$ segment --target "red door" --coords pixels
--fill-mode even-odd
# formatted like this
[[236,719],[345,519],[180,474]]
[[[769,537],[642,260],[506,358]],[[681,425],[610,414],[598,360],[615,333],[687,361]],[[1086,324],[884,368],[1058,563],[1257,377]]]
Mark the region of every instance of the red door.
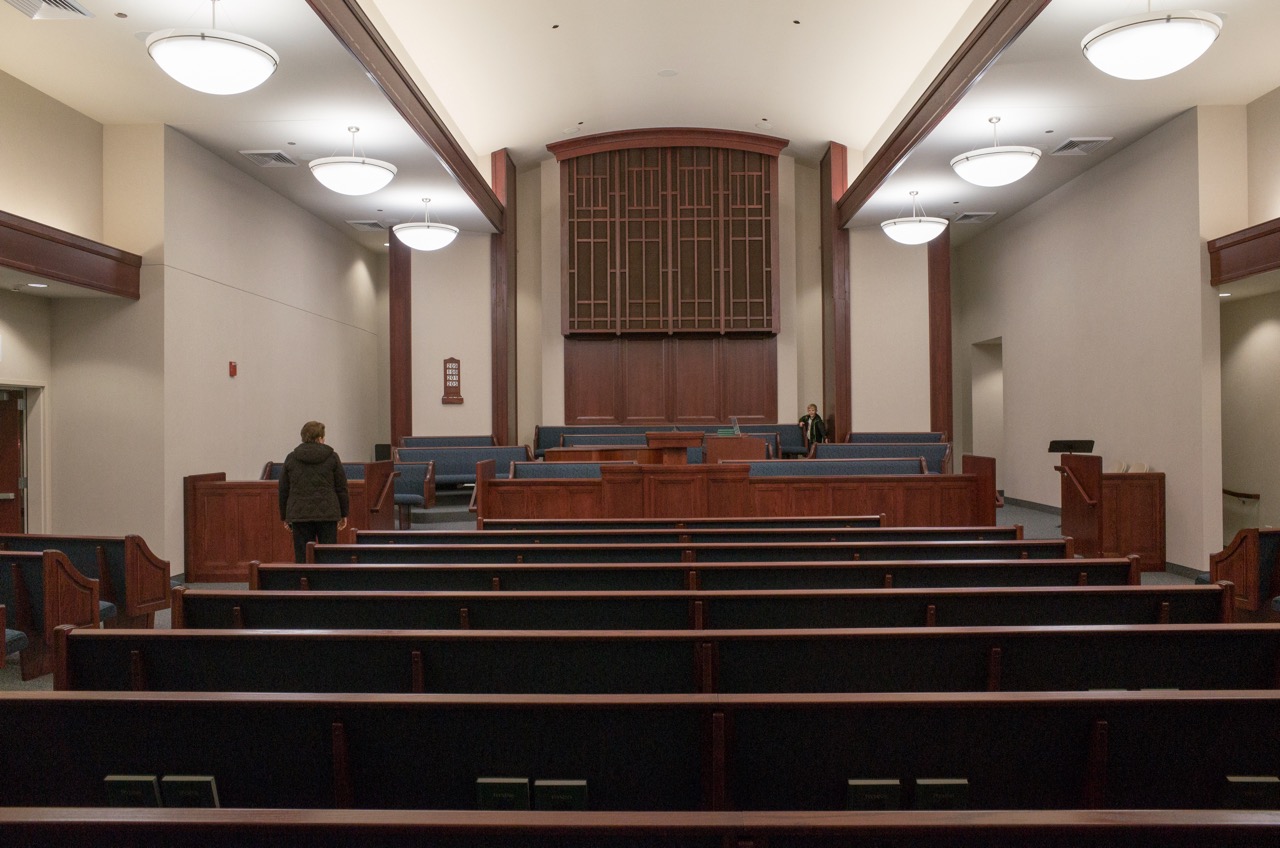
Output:
[[17,390],[0,390],[0,533],[22,533],[25,529],[24,514],[25,492],[19,485],[23,472],[22,451],[23,413],[21,409],[24,392]]

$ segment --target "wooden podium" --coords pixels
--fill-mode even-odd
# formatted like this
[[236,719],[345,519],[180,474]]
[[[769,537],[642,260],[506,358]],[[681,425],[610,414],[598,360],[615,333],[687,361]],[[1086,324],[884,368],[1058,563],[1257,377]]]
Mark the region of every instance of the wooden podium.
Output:
[[720,436],[707,434],[704,443],[704,463],[715,464],[723,460],[763,460],[767,458],[767,446],[764,439],[747,435]]
[[1139,555],[1142,571],[1162,571],[1165,567],[1165,475],[1161,472],[1138,472],[1102,473],[1100,456],[1080,454],[1062,454],[1055,469],[1061,474],[1061,505],[1062,533],[1075,539],[1077,554],[1086,557],[1105,557]]
[[660,450],[661,459],[660,464],[667,465],[682,465],[687,464],[687,449],[691,447],[699,447],[703,444],[704,433],[695,431],[657,431],[645,433],[646,444],[651,449]]

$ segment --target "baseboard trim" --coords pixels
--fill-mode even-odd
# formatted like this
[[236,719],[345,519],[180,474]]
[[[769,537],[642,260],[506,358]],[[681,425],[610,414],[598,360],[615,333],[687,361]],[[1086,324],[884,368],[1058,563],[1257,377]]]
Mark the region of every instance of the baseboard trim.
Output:
[[1164,570],[1169,573],[1192,580],[1207,573],[1207,571],[1166,561]]
[[1052,515],[1060,516],[1061,512],[1060,508],[1034,502],[1006,496],[1004,502],[1010,505],[1042,512]]

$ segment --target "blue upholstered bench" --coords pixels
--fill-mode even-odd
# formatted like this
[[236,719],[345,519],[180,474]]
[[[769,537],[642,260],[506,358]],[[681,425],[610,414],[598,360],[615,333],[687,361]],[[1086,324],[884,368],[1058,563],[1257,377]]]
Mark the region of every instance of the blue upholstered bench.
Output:
[[426,508],[434,505],[435,488],[434,471],[434,462],[406,462],[393,465],[396,471],[394,500],[397,507],[398,523],[401,529],[408,529],[411,524],[413,508]]
[[766,434],[775,434],[777,441],[775,455],[782,457],[798,457],[806,455],[808,451],[803,432],[797,424],[781,423],[774,425],[756,424],[740,425],[739,429],[742,434],[760,436]]
[[406,436],[401,439],[401,446],[406,448],[427,447],[464,447],[495,446],[495,441],[493,435],[469,435],[465,436]]
[[601,464],[635,464],[633,463],[543,462],[516,462],[511,464],[511,479],[601,479]]
[[837,476],[894,475],[926,474],[923,462],[917,458],[893,458],[879,459],[864,459],[833,460],[817,459],[808,459],[749,462],[749,477]]
[[561,440],[564,447],[586,446],[614,446],[643,447],[647,445],[645,433],[633,434],[567,433],[562,436]]
[[860,432],[848,434],[845,442],[858,444],[885,443],[915,444],[922,443],[940,443],[944,441],[945,434],[941,432]]
[[9,629],[7,625],[6,606],[0,605],[0,629],[4,630],[5,645],[4,656],[0,656],[0,669],[5,666],[7,656],[18,653],[28,647],[29,641],[25,633],[18,630]]
[[421,448],[393,448],[393,458],[396,463],[434,462],[435,484],[444,485],[474,484],[476,480],[476,463],[491,459],[495,461],[495,478],[506,479],[510,463],[532,460],[531,452],[527,446],[488,446]]
[[821,443],[813,446],[812,459],[854,459],[922,457],[925,461],[928,471],[932,473],[945,473],[952,449],[950,443],[916,443],[910,444],[884,443],[851,444],[847,443]]

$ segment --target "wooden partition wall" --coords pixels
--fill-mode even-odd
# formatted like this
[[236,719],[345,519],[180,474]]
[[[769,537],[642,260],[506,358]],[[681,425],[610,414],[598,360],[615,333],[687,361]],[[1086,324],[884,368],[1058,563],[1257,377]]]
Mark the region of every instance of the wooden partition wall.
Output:
[[711,130],[663,129],[610,133],[549,145],[560,163],[562,331],[565,336],[566,423],[716,423],[736,416],[748,422],[776,421],[776,334],[779,328],[778,257],[778,155],[787,142],[773,137]]
[[1139,555],[1142,571],[1162,571],[1165,567],[1166,539],[1165,516],[1165,475],[1161,472],[1104,473],[1100,456],[1081,454],[1063,454],[1055,469],[1061,474],[1061,502],[1062,534],[1075,540],[1077,553],[1085,557]]

